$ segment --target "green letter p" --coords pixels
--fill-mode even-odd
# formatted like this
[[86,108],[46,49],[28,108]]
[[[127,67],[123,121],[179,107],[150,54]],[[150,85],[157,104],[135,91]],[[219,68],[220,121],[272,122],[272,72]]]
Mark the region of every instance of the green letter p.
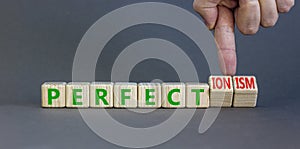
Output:
[[48,91],[48,105],[52,105],[52,101],[55,99],[58,99],[60,95],[60,93],[58,89],[49,88]]

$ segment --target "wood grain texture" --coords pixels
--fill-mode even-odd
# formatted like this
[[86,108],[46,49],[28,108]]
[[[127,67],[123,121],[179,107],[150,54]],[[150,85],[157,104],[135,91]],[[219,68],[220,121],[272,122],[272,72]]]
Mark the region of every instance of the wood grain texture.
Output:
[[210,107],[230,107],[232,106],[233,94],[233,88],[232,77],[230,76],[211,76],[209,77],[210,99]]
[[[65,107],[65,101],[66,83],[64,82],[46,82],[42,84],[41,88],[42,94],[41,92],[41,96],[42,102],[41,100],[42,107],[52,108]],[[52,97],[48,97],[49,94]],[[58,98],[55,98],[56,97]],[[52,101],[49,101],[50,100]]]
[[236,107],[255,107],[257,103],[258,91],[258,87],[255,76],[234,76],[233,79],[234,89],[234,93],[233,106]]
[[89,89],[90,83],[86,82],[71,82],[66,85],[66,107],[71,108],[85,108],[89,107]]
[[[109,108],[113,107],[113,87],[114,83],[110,82],[92,82],[90,85],[90,107],[97,108]],[[102,95],[105,101],[102,101],[104,100],[98,97],[102,97]],[[98,89],[98,93],[97,91]]]
[[[138,107],[143,108],[160,108],[161,106],[161,87],[160,83],[139,83],[138,86]],[[151,98],[148,97],[148,100],[146,100],[146,93],[149,96],[151,96]],[[148,91],[145,90],[147,89]]]
[[[162,83],[162,107],[167,108],[184,108],[185,106],[185,84],[183,83]],[[180,103],[177,105],[171,104],[170,101],[173,102]],[[180,92],[173,92],[173,94],[170,93],[173,91],[174,91],[174,89],[178,91],[179,88]],[[170,100],[169,101],[168,96],[171,97],[172,100]]]
[[[137,83],[125,82],[116,82],[114,86],[114,107],[119,108],[136,108],[137,106]],[[123,94],[123,98],[122,100],[122,96]]]
[[[189,108],[208,108],[209,106],[209,87],[207,83],[186,83],[186,107]],[[199,98],[198,100],[197,102],[197,97]]]

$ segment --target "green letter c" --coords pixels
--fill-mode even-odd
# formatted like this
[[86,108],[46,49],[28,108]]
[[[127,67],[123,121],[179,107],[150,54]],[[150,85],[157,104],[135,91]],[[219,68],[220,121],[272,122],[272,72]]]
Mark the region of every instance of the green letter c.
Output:
[[173,90],[169,91],[168,96],[168,101],[170,104],[175,106],[180,105],[180,101],[177,102],[173,101],[172,97],[173,93],[177,92],[180,93],[180,89],[176,88],[177,89],[171,89]]

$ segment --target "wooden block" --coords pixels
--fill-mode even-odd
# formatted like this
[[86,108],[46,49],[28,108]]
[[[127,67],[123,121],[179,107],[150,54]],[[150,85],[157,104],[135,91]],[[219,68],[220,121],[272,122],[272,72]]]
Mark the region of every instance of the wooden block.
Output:
[[185,84],[183,83],[162,83],[162,107],[167,108],[181,108],[185,107]]
[[186,107],[189,108],[208,108],[209,106],[209,88],[208,84],[204,83],[186,83]]
[[86,82],[71,82],[66,85],[66,107],[73,108],[85,108],[89,107],[89,87],[90,83]]
[[123,82],[117,82],[119,83],[115,83],[114,88],[114,107],[119,108],[136,108],[137,106],[137,83]]
[[66,83],[64,82],[46,82],[42,84],[41,88],[42,92],[41,97],[42,95],[42,107],[52,108],[61,107],[65,107],[65,97]]
[[233,92],[233,88],[232,77],[230,76],[210,76],[209,78],[210,96],[210,106],[213,107],[230,107],[232,106]]
[[113,83],[111,82],[92,82],[90,85],[90,107],[97,108],[102,108],[113,107]]
[[255,76],[234,76],[233,79],[234,89],[234,93],[233,106],[236,107],[255,107],[257,102],[258,90],[258,88]]
[[138,86],[138,107],[143,108],[157,108],[161,107],[161,87],[160,83],[139,83]]
[[258,92],[258,88],[255,76],[234,76],[233,79],[234,87],[234,91],[235,93],[244,94],[257,94]]

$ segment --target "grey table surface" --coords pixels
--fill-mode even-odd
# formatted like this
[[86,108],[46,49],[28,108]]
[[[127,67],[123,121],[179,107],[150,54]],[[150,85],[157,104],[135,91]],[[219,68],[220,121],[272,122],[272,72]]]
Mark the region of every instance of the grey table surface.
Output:
[[[69,82],[72,78],[72,65],[75,52],[80,40],[88,28],[97,20],[108,12],[131,3],[142,2],[138,0],[113,1],[105,0],[75,0],[71,1],[65,0],[45,0],[41,1],[33,0],[1,0],[0,5],[0,48],[1,52],[0,57],[0,148],[43,148],[47,149],[58,148],[122,148],[106,141],[98,136],[86,125],[77,109],[40,109],[40,85],[45,81],[63,80]],[[193,118],[183,131],[169,141],[153,148],[206,148],[210,149],[221,148],[287,148],[294,149],[299,148],[300,128],[300,104],[298,88],[300,81],[299,65],[300,61],[300,37],[300,10],[298,4],[290,13],[281,15],[278,23],[273,29],[262,29],[255,36],[244,36],[236,32],[238,60],[238,74],[253,74],[257,76],[257,80],[260,88],[257,108],[251,109],[222,109],[215,123],[203,134],[198,133],[199,124],[204,113],[204,109],[197,110]],[[197,53],[197,47],[186,37],[179,32],[165,26],[146,24],[131,27],[119,33],[107,44],[97,64],[96,80],[109,81],[110,77],[110,71],[113,61],[120,52],[129,44],[140,39],[152,37],[165,39],[174,42],[186,52],[196,65],[201,82],[206,82],[209,75],[208,67],[202,53]],[[138,64],[131,73],[130,81],[150,81],[158,78],[164,81],[178,81],[178,77],[175,72],[167,63],[157,60],[150,59]],[[124,109],[108,109],[109,114],[119,121],[130,126],[143,127],[157,124],[170,116],[173,110],[160,109],[147,115],[130,112]],[[182,0],[168,1],[160,1],[176,5],[196,14],[192,9],[192,0]],[[151,67],[155,71],[147,72],[147,67]]]

